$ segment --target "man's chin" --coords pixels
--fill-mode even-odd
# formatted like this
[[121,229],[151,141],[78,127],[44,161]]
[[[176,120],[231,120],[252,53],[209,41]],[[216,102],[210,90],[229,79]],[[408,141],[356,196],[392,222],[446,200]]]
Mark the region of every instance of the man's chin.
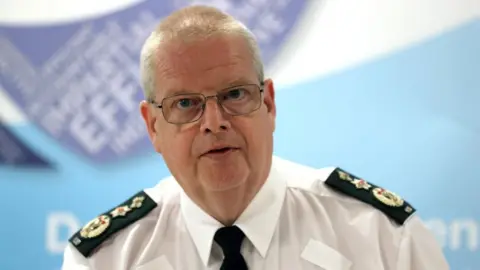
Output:
[[246,183],[247,176],[246,173],[249,172],[245,169],[238,168],[233,168],[233,166],[230,168],[220,167],[220,166],[216,169],[210,170],[209,173],[205,174],[201,177],[202,185],[207,189],[211,191],[225,191],[238,188]]
[[212,192],[218,193],[232,191],[237,189],[243,186],[244,185],[244,181],[231,181],[227,183],[223,182],[209,183],[209,185],[208,189]]
[[207,189],[214,190],[218,190],[218,191],[231,189],[240,186],[245,183],[250,173],[250,170],[247,162],[242,156],[237,153],[233,153],[222,159],[209,159],[208,157],[204,159],[199,163],[198,172],[198,178]]

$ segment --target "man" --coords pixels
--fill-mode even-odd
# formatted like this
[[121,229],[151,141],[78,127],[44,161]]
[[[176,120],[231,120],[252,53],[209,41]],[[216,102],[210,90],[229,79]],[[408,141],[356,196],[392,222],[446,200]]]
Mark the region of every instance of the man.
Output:
[[434,238],[414,213],[415,209],[400,197],[338,168],[313,169],[272,157],[276,110],[273,80],[264,78],[258,47],[251,33],[239,22],[214,8],[196,6],[179,10],[165,19],[148,39],[142,51],[142,76],[146,99],[140,106],[149,136],[156,151],[162,155],[172,175],[154,187],[140,192],[125,202],[97,217],[72,236],[65,252],[63,269],[117,270],[138,269],[247,269],[400,270],[446,270],[448,266]]

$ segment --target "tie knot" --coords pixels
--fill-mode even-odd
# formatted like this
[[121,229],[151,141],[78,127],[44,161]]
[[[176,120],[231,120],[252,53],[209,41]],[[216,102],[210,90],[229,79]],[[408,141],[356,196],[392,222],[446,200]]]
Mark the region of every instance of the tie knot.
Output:
[[241,229],[236,226],[231,226],[227,227],[224,227],[217,230],[214,237],[215,242],[219,244],[223,251],[225,257],[231,256],[235,256],[240,255],[240,251],[242,242],[245,236]]

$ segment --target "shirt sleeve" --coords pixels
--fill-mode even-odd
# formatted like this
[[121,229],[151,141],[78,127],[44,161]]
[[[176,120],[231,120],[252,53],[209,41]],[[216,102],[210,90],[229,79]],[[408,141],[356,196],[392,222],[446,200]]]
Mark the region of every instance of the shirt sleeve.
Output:
[[397,270],[427,270],[431,269],[440,270],[449,270],[450,268],[439,244],[433,234],[422,222],[418,216],[413,216],[406,222],[399,248],[399,253],[397,258],[396,267]]
[[63,262],[61,270],[93,270],[93,268],[90,268],[87,259],[82,255],[69,243],[66,248],[64,253]]

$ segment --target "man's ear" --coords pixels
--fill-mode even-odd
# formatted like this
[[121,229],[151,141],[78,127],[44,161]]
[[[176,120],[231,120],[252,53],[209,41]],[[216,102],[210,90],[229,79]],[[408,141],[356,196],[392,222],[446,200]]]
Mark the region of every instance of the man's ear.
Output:
[[275,92],[274,85],[272,79],[266,79],[264,82],[264,103],[267,107],[267,111],[271,119],[271,120],[273,131],[275,130],[276,109],[275,96]]
[[151,142],[155,149],[158,153],[162,153],[161,152],[159,141],[159,135],[158,133],[155,125],[157,120],[156,116],[150,105],[147,101],[143,100],[144,101],[141,101],[139,106],[140,108],[140,112],[144,121],[146,128],[148,134]]

